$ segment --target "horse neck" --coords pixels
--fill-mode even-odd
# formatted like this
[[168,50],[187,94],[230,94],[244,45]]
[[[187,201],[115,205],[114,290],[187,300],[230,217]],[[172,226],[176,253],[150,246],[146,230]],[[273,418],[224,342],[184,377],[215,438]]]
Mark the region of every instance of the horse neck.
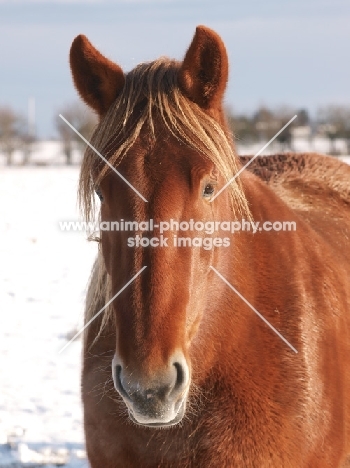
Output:
[[[274,267],[290,254],[289,249],[300,249],[302,246],[297,233],[284,233],[277,238],[274,234],[258,232],[254,235],[251,231],[235,233],[230,238],[231,244],[229,249],[219,248],[212,265],[228,282],[237,292],[232,290],[217,273],[212,272],[212,278],[208,292],[207,308],[202,329],[203,335],[199,340],[208,344],[212,367],[222,368],[222,363],[232,367],[233,372],[246,376],[247,362],[252,366],[271,360],[282,359],[285,354],[291,352],[288,347],[258,316],[244,301],[244,299],[261,313],[270,322],[288,333],[288,315],[291,311],[286,308],[295,300],[295,294],[299,292],[296,286],[290,284],[292,272],[290,268],[283,267],[276,275]],[[251,174],[246,174],[243,178],[244,189],[249,202],[254,220],[293,220],[295,215],[272,190],[261,181]],[[293,329],[291,339],[298,341],[297,331]],[[300,317],[293,316],[293,320],[296,325]],[[269,345],[269,340],[273,342],[273,346]],[[274,356],[278,351],[279,357]],[[298,312],[293,309],[293,314]]]

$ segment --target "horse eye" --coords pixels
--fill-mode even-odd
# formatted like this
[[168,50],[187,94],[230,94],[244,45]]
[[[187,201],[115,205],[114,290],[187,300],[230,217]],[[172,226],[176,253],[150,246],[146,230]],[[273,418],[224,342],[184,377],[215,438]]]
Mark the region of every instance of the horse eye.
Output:
[[209,197],[214,193],[214,189],[215,190],[213,185],[211,184],[207,184],[204,189],[203,192],[203,196],[205,197]]
[[100,188],[96,188],[95,191],[101,202],[103,201],[103,196],[101,191]]

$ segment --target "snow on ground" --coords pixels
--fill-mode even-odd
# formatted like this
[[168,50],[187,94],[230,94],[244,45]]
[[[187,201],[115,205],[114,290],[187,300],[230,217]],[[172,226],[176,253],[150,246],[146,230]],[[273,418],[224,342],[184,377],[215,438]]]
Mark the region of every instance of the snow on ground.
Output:
[[342,156],[338,159],[340,159],[350,165],[350,156]]
[[[24,462],[36,462],[39,467],[46,461],[68,460],[67,468],[87,467],[84,452],[80,395],[80,366],[81,340],[74,341],[61,355],[59,351],[67,341],[66,334],[82,324],[84,296],[85,289],[97,249],[96,243],[87,243],[84,233],[60,232],[58,221],[77,219],[76,192],[78,168],[54,167],[16,167],[11,169],[0,168],[0,231],[1,235],[0,254],[0,468],[11,466],[28,466]],[[15,460],[23,462],[17,465],[11,465]]]

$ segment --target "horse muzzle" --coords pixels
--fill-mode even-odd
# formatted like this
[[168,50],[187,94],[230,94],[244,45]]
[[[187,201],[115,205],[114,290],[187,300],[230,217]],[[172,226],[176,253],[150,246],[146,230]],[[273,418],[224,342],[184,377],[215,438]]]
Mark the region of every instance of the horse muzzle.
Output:
[[173,426],[179,423],[182,419],[185,413],[190,380],[190,370],[182,353],[175,353],[169,361],[169,365],[160,372],[154,373],[152,377],[146,376],[141,372],[137,372],[123,366],[121,361],[115,354],[112,363],[112,373],[115,388],[121,396],[129,411],[130,420],[139,425],[156,428],[163,428]]

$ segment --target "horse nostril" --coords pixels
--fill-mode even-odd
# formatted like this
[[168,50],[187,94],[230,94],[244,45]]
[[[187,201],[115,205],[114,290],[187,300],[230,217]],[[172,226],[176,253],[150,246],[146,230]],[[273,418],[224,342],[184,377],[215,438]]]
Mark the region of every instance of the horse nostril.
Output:
[[180,363],[176,362],[175,361],[174,366],[176,369],[177,374],[176,381],[174,388],[174,390],[179,390],[184,386],[186,379],[186,375],[185,371],[183,367]]
[[116,365],[115,368],[115,376],[114,381],[115,387],[119,392],[120,394],[126,398],[130,399],[130,397],[127,392],[122,383],[121,378],[121,374],[122,368],[120,365]]
[[176,400],[183,398],[189,383],[189,371],[185,359],[180,356],[174,356],[176,358],[171,360],[167,368],[157,373],[155,372],[150,376],[142,372],[130,372],[129,368],[124,368],[118,360],[113,358],[112,365],[112,373],[115,388],[128,405],[135,405],[141,408],[156,408],[162,404],[170,404]]

